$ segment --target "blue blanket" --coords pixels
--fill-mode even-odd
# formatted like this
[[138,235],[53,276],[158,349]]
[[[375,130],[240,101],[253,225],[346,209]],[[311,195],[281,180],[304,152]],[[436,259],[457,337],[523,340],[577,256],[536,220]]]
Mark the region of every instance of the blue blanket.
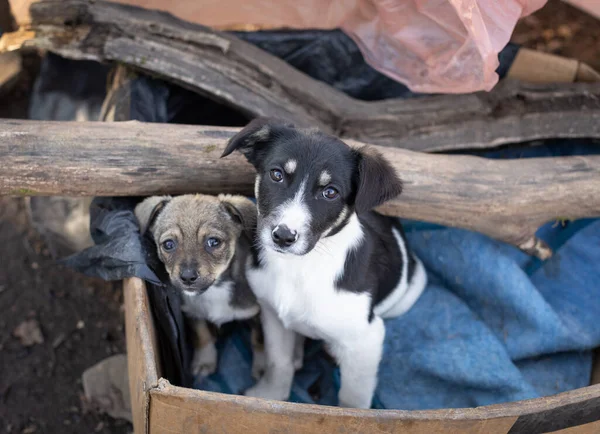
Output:
[[[600,227],[600,220],[581,220],[573,222],[550,222],[537,232],[556,251],[552,258],[544,262],[532,258],[513,247],[473,232],[430,225],[418,222],[404,222],[410,245],[426,266],[429,277],[428,287],[412,309],[401,317],[386,321],[385,348],[379,375],[379,384],[373,402],[374,408],[423,409],[470,407],[543,396],[589,385],[593,348],[600,346]],[[219,358],[218,372],[207,378],[196,378],[196,388],[227,393],[240,393],[253,384],[248,330],[242,325],[235,327],[218,342]],[[296,374],[291,397],[291,401],[336,405],[340,372],[322,350],[319,342],[308,341],[304,368]],[[597,144],[555,142],[544,146],[484,154],[490,158],[522,158],[597,152]]]

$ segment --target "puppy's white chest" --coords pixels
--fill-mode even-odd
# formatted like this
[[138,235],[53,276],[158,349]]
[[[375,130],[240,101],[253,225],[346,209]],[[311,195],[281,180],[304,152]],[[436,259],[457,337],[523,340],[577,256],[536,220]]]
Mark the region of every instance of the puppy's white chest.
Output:
[[217,325],[238,319],[249,318],[258,312],[258,307],[253,307],[246,309],[237,309],[231,305],[231,294],[233,290],[234,282],[222,282],[211,286],[203,294],[183,293],[183,300],[182,310],[190,316],[199,319],[207,320]]
[[333,339],[352,330],[354,325],[362,324],[368,320],[365,312],[369,312],[370,302],[369,294],[364,293],[358,294],[345,291],[335,286],[336,279],[343,271],[346,256],[344,252],[333,256],[331,251],[314,250],[305,256],[282,255],[274,252],[266,253],[265,266],[259,269],[248,269],[248,279],[258,299],[276,311],[281,321],[286,327],[306,336],[316,339]]

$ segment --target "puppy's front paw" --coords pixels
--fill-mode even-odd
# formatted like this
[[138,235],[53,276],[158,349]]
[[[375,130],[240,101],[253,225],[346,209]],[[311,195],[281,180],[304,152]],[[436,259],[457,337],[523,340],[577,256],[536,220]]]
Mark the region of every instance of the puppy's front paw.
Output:
[[194,375],[208,376],[216,371],[217,367],[218,356],[216,348],[213,344],[208,344],[201,348],[195,350],[191,368]]
[[350,408],[354,408],[367,409],[371,408],[371,404],[372,398],[371,394],[360,393],[356,391],[349,391],[342,387],[338,395],[339,407]]
[[264,352],[260,351],[255,351],[253,355],[252,371],[252,375],[255,380],[259,380],[263,376],[266,366],[266,356]]
[[269,383],[263,379],[254,386],[245,391],[245,395],[252,397],[267,399],[283,401],[287,400],[289,397],[290,390],[284,387],[274,384]]

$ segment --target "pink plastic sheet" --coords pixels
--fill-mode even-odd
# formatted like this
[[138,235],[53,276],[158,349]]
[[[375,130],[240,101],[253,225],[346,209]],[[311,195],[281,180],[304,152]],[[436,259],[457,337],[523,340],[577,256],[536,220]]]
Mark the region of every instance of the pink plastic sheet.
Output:
[[358,44],[367,62],[377,70],[406,85],[413,91],[428,93],[463,93],[491,89],[497,82],[498,53],[508,43],[517,20],[542,7],[548,0],[276,0],[179,0],[175,2],[163,0],[120,0],[124,3],[165,10],[185,20],[220,28],[248,24],[271,28],[341,28]]

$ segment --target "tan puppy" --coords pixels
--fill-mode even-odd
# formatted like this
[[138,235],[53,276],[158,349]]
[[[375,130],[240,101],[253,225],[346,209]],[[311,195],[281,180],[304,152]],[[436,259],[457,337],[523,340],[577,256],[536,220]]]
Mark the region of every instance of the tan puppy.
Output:
[[[207,375],[214,372],[217,366],[217,353],[214,343],[214,338],[207,326],[206,320],[218,326],[229,321],[253,318],[260,311],[256,299],[248,285],[245,274],[246,264],[251,254],[252,235],[256,220],[256,207],[250,200],[241,196],[221,195],[217,197],[206,195],[184,195],[173,198],[169,196],[155,196],[147,198],[136,207],[135,214],[140,224],[141,234],[150,231],[156,243],[160,260],[164,263],[172,285],[180,290],[182,295],[182,309],[188,319],[192,322],[195,333],[195,348],[192,373]],[[262,370],[264,357],[255,345],[253,372]],[[260,340],[253,337],[255,343]]]

